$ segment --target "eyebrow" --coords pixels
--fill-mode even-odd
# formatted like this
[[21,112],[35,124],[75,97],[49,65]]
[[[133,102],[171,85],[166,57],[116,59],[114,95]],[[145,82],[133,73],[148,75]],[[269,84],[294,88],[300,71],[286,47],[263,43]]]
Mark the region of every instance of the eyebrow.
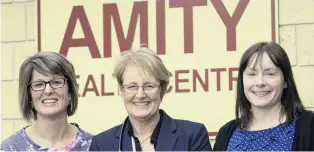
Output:
[[[58,77],[60,76],[56,77],[54,75],[53,79],[49,80],[50,81],[56,79],[66,79],[63,77]],[[42,79],[36,79],[31,82],[42,81],[47,82]]]
[[[264,71],[277,70],[279,68],[267,68],[262,70],[264,70]],[[248,67],[248,70],[256,71],[256,68],[254,68]]]
[[[156,82],[147,82],[143,83],[143,85],[152,84],[159,84]],[[123,84],[126,85],[138,85],[138,83],[132,82],[131,83]]]

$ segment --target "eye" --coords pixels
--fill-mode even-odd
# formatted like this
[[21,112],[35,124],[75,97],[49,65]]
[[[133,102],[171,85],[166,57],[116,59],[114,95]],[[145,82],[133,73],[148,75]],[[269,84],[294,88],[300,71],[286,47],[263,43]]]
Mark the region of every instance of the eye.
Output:
[[53,80],[51,83],[54,85],[62,85],[63,84],[63,80],[61,79],[55,79],[57,80]]
[[156,86],[157,85],[149,84],[147,85],[145,85],[144,88],[149,90],[150,89],[154,89]]
[[32,82],[32,87],[38,87],[36,88],[44,86],[45,83],[43,82],[34,82],[33,84]]
[[134,90],[138,89],[137,88],[137,86],[135,85],[127,85],[129,86],[124,86],[125,89]]
[[274,76],[275,74],[276,73],[268,72],[265,74],[268,76]]
[[256,74],[252,72],[249,72],[248,75],[251,76],[255,76]]

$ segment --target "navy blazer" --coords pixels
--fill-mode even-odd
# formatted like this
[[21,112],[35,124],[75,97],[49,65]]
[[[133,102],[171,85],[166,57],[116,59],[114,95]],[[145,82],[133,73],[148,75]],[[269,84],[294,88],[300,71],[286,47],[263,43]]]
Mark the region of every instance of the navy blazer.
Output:
[[[156,146],[155,151],[211,151],[212,149],[209,140],[208,132],[204,125],[199,123],[183,120],[173,119],[166,114],[163,110],[159,111],[163,113],[163,119],[158,137],[158,141]],[[120,136],[122,124],[101,133],[93,137],[92,142],[90,147],[90,151],[119,151]],[[124,151],[132,151],[131,137],[126,131],[130,128],[125,127],[123,130],[121,145],[122,145],[121,149]]]

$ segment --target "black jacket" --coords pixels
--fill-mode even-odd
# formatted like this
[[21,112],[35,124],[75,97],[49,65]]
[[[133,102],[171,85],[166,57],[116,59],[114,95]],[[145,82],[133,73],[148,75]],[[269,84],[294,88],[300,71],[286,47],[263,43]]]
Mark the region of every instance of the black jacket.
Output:
[[[203,124],[193,122],[184,120],[173,119],[166,114],[163,110],[161,110],[163,119],[161,126],[155,151],[211,151],[212,149],[210,144],[208,135],[207,130]],[[118,125],[118,126],[103,132],[93,137],[91,145],[89,151],[118,151],[121,149],[121,151],[132,151],[131,138],[127,131],[129,126],[127,124],[123,130],[123,125]],[[121,147],[119,150],[120,145],[121,143]]]
[[[292,147],[292,151],[314,151],[314,113],[311,111],[304,111],[300,113],[300,116],[296,123],[295,134]],[[237,127],[235,120],[233,120],[221,127],[216,138],[215,144],[213,150],[216,151],[225,151],[227,148],[230,139],[233,134],[234,131]]]

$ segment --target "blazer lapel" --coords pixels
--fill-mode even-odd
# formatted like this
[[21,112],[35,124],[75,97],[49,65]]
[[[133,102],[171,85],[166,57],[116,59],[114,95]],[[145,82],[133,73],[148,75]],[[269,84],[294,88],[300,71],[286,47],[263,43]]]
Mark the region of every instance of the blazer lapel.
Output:
[[[120,125],[120,127],[118,131],[117,129],[116,136],[116,140],[113,144],[114,149],[118,151],[120,150],[119,148],[120,142],[121,144],[121,152],[122,150],[125,151],[132,151],[132,145],[131,138],[128,134],[128,131],[130,126],[125,123],[125,124]],[[120,139],[121,131],[123,131],[122,135],[122,139]],[[125,125],[123,129],[122,130],[123,125]]]
[[177,139],[177,135],[173,133],[177,130],[177,127],[174,120],[170,117],[162,110],[160,110],[163,114],[163,120],[159,134],[158,139],[158,140],[155,151],[173,151],[176,144]]
[[112,145],[114,148],[114,150],[119,151],[119,147],[120,135],[121,129],[123,126],[123,124],[121,125],[120,126],[115,135],[116,135],[115,142],[112,143]]

